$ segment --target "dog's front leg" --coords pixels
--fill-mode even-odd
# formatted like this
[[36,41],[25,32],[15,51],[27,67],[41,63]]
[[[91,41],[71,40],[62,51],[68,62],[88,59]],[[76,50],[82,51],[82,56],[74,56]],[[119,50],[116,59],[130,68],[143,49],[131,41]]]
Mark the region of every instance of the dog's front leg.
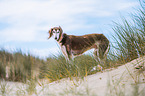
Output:
[[71,60],[71,56],[72,58],[70,50],[68,46],[63,45],[62,47],[61,45],[61,50],[66,60],[66,62],[71,63],[72,59]]

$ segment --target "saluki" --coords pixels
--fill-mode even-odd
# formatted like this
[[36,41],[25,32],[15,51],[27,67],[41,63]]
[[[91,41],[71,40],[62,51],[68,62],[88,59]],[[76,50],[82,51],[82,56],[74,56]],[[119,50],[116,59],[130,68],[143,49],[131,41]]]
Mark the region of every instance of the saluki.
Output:
[[101,62],[101,60],[105,59],[107,54],[109,50],[109,40],[102,34],[89,34],[81,36],[68,35],[65,33],[63,33],[63,31],[61,27],[59,26],[60,27],[55,27],[50,29],[49,31],[49,35],[48,39],[52,37],[53,36],[56,41],[57,41],[60,46],[62,52],[65,57],[65,59],[69,61],[73,59],[73,58],[82,54],[87,51],[87,50],[92,49],[94,48],[94,52],[93,52],[95,60],[98,62]]

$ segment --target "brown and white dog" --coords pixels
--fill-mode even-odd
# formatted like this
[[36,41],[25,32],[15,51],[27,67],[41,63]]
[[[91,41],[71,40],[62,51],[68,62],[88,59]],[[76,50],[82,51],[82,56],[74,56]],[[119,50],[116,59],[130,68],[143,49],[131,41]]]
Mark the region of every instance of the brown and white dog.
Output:
[[63,54],[65,56],[66,60],[70,61],[71,60],[75,57],[82,54],[87,51],[87,50],[95,48],[94,49],[94,55],[95,59],[97,62],[101,62],[101,60],[105,59],[106,56],[109,50],[109,40],[102,34],[89,34],[81,36],[68,35],[65,33],[63,33],[63,31],[61,27],[59,26],[60,27],[55,27],[50,29],[49,31],[49,35],[48,39],[52,37],[53,35],[55,39],[58,43],[59,44]]

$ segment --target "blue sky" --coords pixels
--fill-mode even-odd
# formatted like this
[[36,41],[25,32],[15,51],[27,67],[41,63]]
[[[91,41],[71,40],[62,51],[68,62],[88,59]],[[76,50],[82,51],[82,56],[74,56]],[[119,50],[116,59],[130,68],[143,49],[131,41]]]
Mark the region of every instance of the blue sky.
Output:
[[120,17],[123,16],[128,19],[130,19],[130,17],[129,13],[137,12],[136,8],[140,5],[139,4],[138,0],[0,0],[0,48],[3,48],[11,52],[18,50],[20,50],[20,48],[23,53],[28,53],[28,52],[35,56],[42,58],[44,58],[53,54],[57,54],[59,50],[58,44],[56,42],[53,38],[48,40],[48,31],[51,27],[60,26],[61,26],[64,32],[68,34],[79,35],[89,34],[94,33],[103,33],[109,40],[113,33],[112,28],[112,21],[116,21],[119,22],[121,21]]

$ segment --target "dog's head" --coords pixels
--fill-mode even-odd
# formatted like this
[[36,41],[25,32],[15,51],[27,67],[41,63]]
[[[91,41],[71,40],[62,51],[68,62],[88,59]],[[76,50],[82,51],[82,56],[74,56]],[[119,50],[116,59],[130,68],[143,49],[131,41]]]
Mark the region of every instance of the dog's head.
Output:
[[52,37],[53,35],[54,39],[58,41],[59,40],[61,36],[63,31],[61,27],[59,26],[60,27],[55,27],[50,29],[49,31],[49,35],[48,39]]

